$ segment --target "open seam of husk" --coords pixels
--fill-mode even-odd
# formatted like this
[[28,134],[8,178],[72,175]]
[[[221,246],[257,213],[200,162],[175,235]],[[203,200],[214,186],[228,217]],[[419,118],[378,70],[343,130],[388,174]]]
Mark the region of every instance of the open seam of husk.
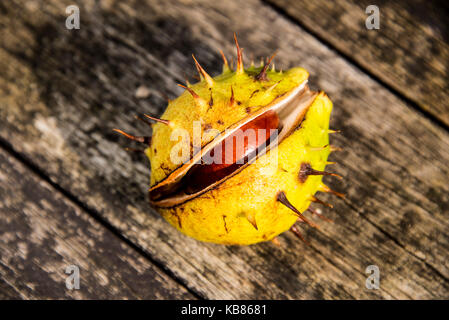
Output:
[[[306,80],[295,88],[285,94],[274,99],[271,103],[239,121],[218,135],[187,162],[171,173],[163,180],[149,190],[150,196],[150,201],[154,206],[161,207],[172,207],[180,204],[192,199],[217,186],[224,181],[235,175],[268,151],[274,148],[296,128],[300,125],[308,109],[318,94],[310,90]],[[170,193],[170,190],[175,190],[178,185],[182,183],[182,180],[193,166],[201,161],[202,157],[209,152],[228,137],[236,130],[240,128],[247,123],[269,111],[277,111],[281,122],[279,134],[275,140],[270,142],[264,149],[242,166],[228,176],[213,183],[202,190],[195,193],[189,194],[184,193],[178,190],[175,194]],[[155,194],[162,195],[155,199]],[[169,193],[169,196],[164,196]]]

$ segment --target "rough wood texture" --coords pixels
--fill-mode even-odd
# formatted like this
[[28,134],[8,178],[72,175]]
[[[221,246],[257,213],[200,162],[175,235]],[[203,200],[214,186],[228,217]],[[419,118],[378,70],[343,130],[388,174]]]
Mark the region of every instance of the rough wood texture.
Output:
[[[85,213],[47,183],[43,181],[11,156],[0,150],[0,192],[2,199],[0,206],[0,298],[5,299],[25,298],[30,299],[72,298],[79,299],[183,299],[192,298],[185,288],[176,283],[162,271],[157,268]],[[67,290],[65,281],[66,277],[65,270],[68,265],[77,265],[80,270],[80,290]]]
[[20,292],[7,283],[2,279],[0,279],[0,299],[3,300],[16,300],[21,299],[21,297]]
[[[82,17],[81,30],[68,31],[64,27],[66,1],[47,1],[33,5],[20,6],[13,1],[1,4],[0,53],[0,136],[62,188],[66,190],[168,269],[192,290],[207,298],[327,298],[449,298],[448,248],[448,188],[449,135],[416,112],[376,82],[271,8],[255,0],[218,2],[204,1],[149,1],[105,1],[100,3],[86,2],[81,7]],[[332,122],[334,128],[343,130],[343,135],[333,137],[334,144],[345,147],[345,151],[330,157],[339,164],[333,169],[346,177],[343,182],[325,179],[334,189],[347,192],[347,201],[335,200],[326,194],[320,197],[336,204],[333,211],[324,209],[324,214],[335,220],[334,224],[320,222],[321,230],[303,229],[312,246],[307,246],[289,233],[281,237],[281,250],[271,243],[240,247],[201,243],[184,236],[172,228],[148,205],[146,194],[149,178],[148,163],[141,157],[127,153],[121,148],[130,144],[112,132],[112,128],[121,128],[130,132],[145,133],[148,129],[133,118],[136,113],[160,114],[165,106],[164,93],[172,97],[183,91],[175,84],[195,72],[191,57],[192,52],[210,73],[217,74],[221,69],[220,48],[229,55],[234,53],[232,34],[235,30],[247,55],[267,56],[277,50],[276,65],[285,68],[300,64],[310,71],[312,87],[326,89],[335,105]],[[378,265],[381,273],[381,290],[365,289],[365,268],[372,264]],[[136,99],[135,92],[140,85],[150,87],[151,96],[145,99]]]
[[[448,23],[449,7],[446,1],[428,1],[422,0],[404,1],[394,1],[346,0],[328,1],[324,0],[312,1],[266,0],[273,4],[323,40],[331,45],[397,91],[415,102],[422,108],[449,126],[449,84],[448,80],[449,64],[449,28]],[[365,12],[366,7],[373,4],[377,5],[380,12],[380,30],[366,30],[365,21],[368,16]]]

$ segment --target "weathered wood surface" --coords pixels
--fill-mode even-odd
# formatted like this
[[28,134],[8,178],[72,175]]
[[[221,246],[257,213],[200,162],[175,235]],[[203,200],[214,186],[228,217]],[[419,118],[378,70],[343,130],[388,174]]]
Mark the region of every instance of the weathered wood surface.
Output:
[[[206,298],[341,298],[449,298],[448,239],[448,185],[449,135],[309,34],[266,5],[255,0],[218,2],[202,1],[148,1],[105,1],[98,4],[86,2],[81,6],[81,30],[71,31],[64,29],[66,1],[44,1],[21,6],[12,1],[0,4],[0,122],[0,136],[52,180],[162,265],[192,290]],[[183,91],[175,85],[195,73],[190,54],[194,53],[207,70],[214,74],[221,70],[219,48],[229,55],[234,53],[232,34],[235,30],[246,53],[264,57],[277,50],[276,65],[285,68],[300,64],[310,71],[312,87],[325,89],[335,104],[331,126],[344,131],[342,135],[333,137],[333,143],[346,149],[330,158],[338,163],[334,169],[346,178],[343,182],[325,179],[335,190],[347,192],[347,201],[335,200],[326,195],[320,197],[335,204],[335,210],[323,210],[335,223],[321,223],[321,230],[303,229],[312,246],[306,246],[291,234],[281,236],[281,250],[271,243],[242,247],[201,243],[182,235],[167,224],[147,203],[148,163],[142,158],[123,151],[129,143],[111,132],[113,127],[144,134],[148,129],[133,118],[138,113],[160,114],[165,106],[164,94],[173,97]],[[378,265],[381,273],[381,290],[365,289],[365,268],[372,264]],[[150,87],[151,96],[145,99],[136,99],[135,93],[140,84]]]
[[[449,27],[448,23],[449,7],[446,1],[407,0],[397,1],[344,0],[330,1],[325,0],[311,1],[266,0],[298,22],[305,28],[333,47],[385,83],[449,126],[449,84],[448,80],[449,64]],[[365,26],[365,21],[369,15],[365,13],[366,8],[373,4],[377,5],[380,13],[380,30],[368,30]]]
[[0,280],[0,299],[3,300],[16,300],[21,299],[21,296],[18,290],[17,290],[7,283],[6,282],[5,280],[1,279]]
[[[142,299],[192,299],[193,297],[188,291],[124,242],[102,226],[51,186],[11,156],[0,150],[0,192],[2,199],[0,207],[0,298],[48,299],[57,298],[94,299]],[[65,279],[69,276],[64,272],[69,265],[77,265],[80,271],[80,289],[67,290]]]

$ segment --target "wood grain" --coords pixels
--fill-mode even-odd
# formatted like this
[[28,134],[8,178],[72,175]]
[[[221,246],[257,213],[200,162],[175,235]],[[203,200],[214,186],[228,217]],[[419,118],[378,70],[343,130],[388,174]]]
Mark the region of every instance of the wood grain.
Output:
[[[194,297],[184,288],[110,232],[35,174],[2,150],[0,150],[0,192],[2,199],[0,206],[0,298],[5,299],[60,299],[64,298],[85,299],[186,299]],[[72,290],[66,289],[66,268],[71,265],[78,265],[80,272],[80,288]]]
[[20,292],[19,292],[5,281],[2,279],[0,279],[0,299],[3,300],[19,300],[21,297]]
[[[78,199],[185,283],[189,288],[205,298],[329,299],[370,298],[388,299],[403,298],[448,298],[449,286],[447,219],[449,205],[448,186],[449,135],[309,34],[257,0],[216,2],[203,1],[106,1],[95,4],[83,1],[81,29],[70,31],[64,28],[65,1],[47,1],[36,6],[21,7],[15,2],[2,3],[0,58],[0,137],[38,167],[55,183]],[[345,151],[331,156],[338,164],[333,170],[345,176],[343,183],[325,179],[335,190],[347,192],[347,201],[335,200],[326,194],[318,196],[335,204],[335,211],[323,210],[325,215],[335,220],[334,224],[320,222],[321,230],[302,229],[312,246],[306,246],[291,234],[281,236],[282,249],[268,243],[245,247],[225,246],[197,242],[180,234],[166,223],[147,203],[146,192],[149,180],[148,162],[141,157],[123,151],[129,143],[111,132],[114,127],[141,134],[148,133],[148,129],[133,118],[138,113],[160,115],[165,106],[164,93],[171,98],[183,91],[175,84],[194,74],[191,52],[211,74],[216,74],[222,69],[218,49],[223,49],[227,55],[233,54],[232,34],[235,30],[247,56],[267,56],[277,51],[276,66],[284,68],[300,65],[310,70],[312,86],[326,90],[335,104],[332,122],[334,128],[343,130],[343,135],[333,137],[333,143],[344,147]],[[381,272],[381,290],[365,289],[365,267],[377,264]],[[136,99],[135,92],[141,84],[150,88],[151,95],[145,99]]]
[[[449,61],[449,30],[447,19],[449,8],[447,2],[418,0],[408,1],[368,1],[345,0],[329,1],[324,0],[312,1],[266,0],[287,14],[325,42],[330,44],[343,54],[399,93],[413,101],[424,110],[430,113],[449,127],[449,83],[448,79]],[[365,13],[366,8],[373,4],[377,5],[380,13],[380,25],[378,30],[368,30],[365,26],[365,21],[369,15]]]

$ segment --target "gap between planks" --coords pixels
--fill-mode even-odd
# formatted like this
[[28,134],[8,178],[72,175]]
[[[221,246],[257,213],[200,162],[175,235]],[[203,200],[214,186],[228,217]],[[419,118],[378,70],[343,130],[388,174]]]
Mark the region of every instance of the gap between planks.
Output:
[[0,148],[13,157],[23,165],[52,187],[71,203],[80,208],[80,209],[91,217],[103,227],[110,232],[132,250],[143,257],[158,268],[179,285],[188,291],[195,298],[204,300],[204,297],[190,288],[170,270],[168,269],[162,264],[123,235],[113,226],[106,221],[95,211],[79,200],[72,194],[54,182],[33,163],[24,156],[15,150],[11,144],[6,141],[0,136]]
[[268,0],[261,0],[264,4],[282,16],[287,20],[301,28],[304,32],[308,33],[320,42],[359,70],[367,75],[383,87],[389,91],[389,92],[405,102],[405,104],[428,119],[434,124],[448,131],[449,131],[449,125],[447,124],[437,116],[430,111],[423,108],[419,105],[419,103],[408,97],[398,90],[389,84],[383,79],[364,66],[353,57],[337,47],[331,42],[295,17],[286,11],[286,10],[275,3]]

